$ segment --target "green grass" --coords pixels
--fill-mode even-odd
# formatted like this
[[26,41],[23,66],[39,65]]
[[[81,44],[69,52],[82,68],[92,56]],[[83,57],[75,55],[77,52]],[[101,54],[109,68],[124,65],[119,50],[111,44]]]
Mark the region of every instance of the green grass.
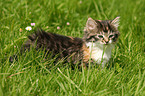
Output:
[[[91,96],[122,96],[145,96],[145,30],[145,25],[144,21],[145,15],[145,2],[141,0],[83,0],[81,4],[79,0],[4,0],[0,0],[0,30],[1,28],[0,37],[0,96],[36,96],[34,95],[43,96],[49,96],[53,95],[66,96],[84,96],[82,95]],[[25,55],[20,56],[18,61],[10,63],[8,58],[13,54],[17,54],[20,48],[22,43],[26,40],[26,36],[34,31],[26,31],[25,28],[32,22],[36,23],[36,25],[33,29],[40,26],[44,30],[69,36],[79,37],[83,37],[83,29],[88,17],[92,17],[94,19],[112,19],[116,17],[116,16],[120,16],[120,24],[119,28],[121,35],[119,40],[115,48],[112,52],[112,57],[111,61],[107,64],[108,66],[101,70],[96,67],[90,68],[87,70],[83,70],[81,71],[77,69],[73,70],[66,65],[65,67],[61,66],[63,62],[58,62],[57,65],[53,66],[53,59],[48,61],[44,61],[44,57],[43,52],[36,54],[32,50]],[[57,30],[57,26],[60,26],[61,30]],[[45,67],[46,65],[50,65],[50,69]],[[65,25],[68,21],[71,25]],[[22,32],[18,31],[22,27]]]

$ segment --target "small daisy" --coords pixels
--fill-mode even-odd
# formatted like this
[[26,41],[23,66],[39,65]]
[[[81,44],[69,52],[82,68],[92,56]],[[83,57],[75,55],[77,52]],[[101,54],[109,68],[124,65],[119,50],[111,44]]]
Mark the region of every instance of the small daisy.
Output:
[[70,25],[69,21],[68,23],[67,21],[67,25]]
[[58,25],[57,29],[59,30],[60,28]]
[[31,26],[35,26],[35,23],[31,23]]
[[82,1],[80,1],[80,4],[82,4]]
[[29,31],[33,29],[29,26],[25,28],[25,29]]

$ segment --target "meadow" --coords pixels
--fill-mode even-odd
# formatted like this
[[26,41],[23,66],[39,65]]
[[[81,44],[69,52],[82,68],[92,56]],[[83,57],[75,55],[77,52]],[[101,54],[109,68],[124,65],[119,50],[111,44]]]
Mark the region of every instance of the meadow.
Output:
[[[49,96],[53,95],[58,96],[145,96],[145,18],[145,2],[142,0],[0,0],[0,66],[0,96]],[[121,34],[118,42],[115,47],[112,51],[112,57],[110,61],[105,68],[101,69],[95,66],[91,67],[90,66],[87,70],[75,68],[73,71],[69,66],[69,64],[65,64],[66,66],[61,61],[54,65],[54,59],[49,60],[45,60],[43,52],[36,52],[32,50],[30,52],[26,52],[25,55],[18,56],[18,61],[15,61],[12,63],[9,62],[9,57],[14,54],[18,54],[22,44],[26,40],[27,36],[32,33],[34,29],[38,27],[51,32],[68,36],[78,37],[83,38],[83,30],[85,26],[86,22],[89,17],[100,20],[113,19],[118,16],[120,16],[120,23],[119,30]],[[25,29],[27,26],[31,26],[31,23],[35,23],[30,32]],[[45,67],[49,65],[50,68]]]

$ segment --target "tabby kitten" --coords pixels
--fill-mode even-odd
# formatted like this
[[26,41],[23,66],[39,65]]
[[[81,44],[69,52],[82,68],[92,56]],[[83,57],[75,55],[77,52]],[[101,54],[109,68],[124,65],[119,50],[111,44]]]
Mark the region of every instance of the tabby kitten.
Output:
[[111,57],[111,51],[114,46],[114,45],[116,42],[120,34],[118,30],[119,22],[119,18],[121,17],[117,17],[113,20],[93,20],[92,18],[88,18],[88,21],[87,21],[85,29],[84,28],[85,33],[83,39],[89,51],[89,57],[98,64],[102,64],[102,67],[104,67],[107,62],[108,62]]
[[[73,64],[73,65],[78,63],[80,61],[79,66],[83,64],[84,68],[85,67],[88,65],[89,61],[93,61],[93,62],[98,64],[102,64],[102,67],[104,67],[111,57],[111,51],[119,36],[119,32],[117,28],[118,28],[119,24],[119,17],[117,17],[113,20],[93,20],[92,18],[88,18],[85,29],[84,30],[84,35],[82,39],[80,38],[74,38],[69,36],[65,36],[52,33],[48,33],[40,29],[36,31],[32,35],[28,36],[28,39],[25,44],[24,43],[21,49],[21,53],[25,52],[25,51],[30,49],[31,46],[38,50],[40,49],[45,50],[46,54],[46,57],[51,51],[52,55],[52,58],[56,56],[57,55],[56,61],[59,61],[60,59],[64,59],[65,61],[70,63]],[[12,56],[10,59],[11,63],[13,60]]]

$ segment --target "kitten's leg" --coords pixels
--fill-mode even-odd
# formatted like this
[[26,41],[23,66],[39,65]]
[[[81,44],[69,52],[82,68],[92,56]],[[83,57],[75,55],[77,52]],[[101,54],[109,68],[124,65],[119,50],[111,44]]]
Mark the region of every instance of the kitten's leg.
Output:
[[12,55],[14,56],[10,56],[9,61],[9,62],[13,63],[15,59],[17,61],[18,60],[17,55]]

